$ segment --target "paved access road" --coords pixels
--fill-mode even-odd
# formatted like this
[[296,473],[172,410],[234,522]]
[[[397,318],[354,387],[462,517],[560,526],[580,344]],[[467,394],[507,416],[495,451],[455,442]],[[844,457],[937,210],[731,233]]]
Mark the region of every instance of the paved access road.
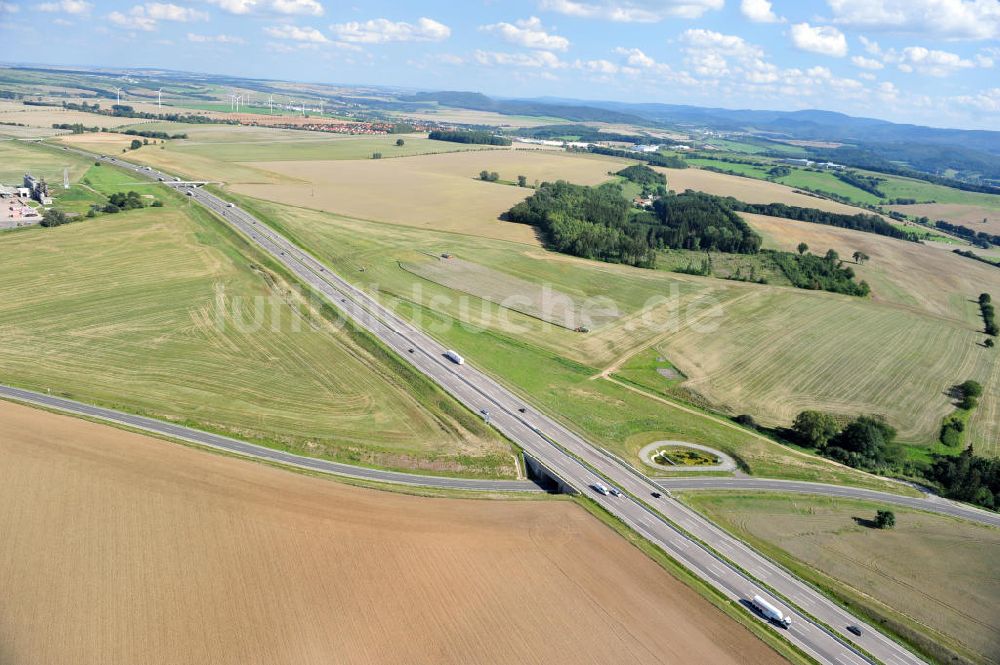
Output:
[[821,483],[760,478],[690,477],[657,480],[660,487],[671,490],[735,490],[774,491],[813,494],[886,503],[952,516],[1000,528],[1000,514],[984,510],[929,494],[919,497],[910,497],[867,489]]
[[364,480],[433,488],[484,491],[541,491],[538,485],[531,481],[458,478],[422,475],[361,467],[298,455],[151,418],[82,403],[72,400],[4,385],[0,385],[0,398],[7,398],[81,416],[89,417],[241,455],[298,467],[310,470]]
[[[489,411],[492,424],[568,485],[593,497],[599,504],[731,600],[742,601],[760,594],[793,619],[788,630],[774,628],[817,661],[844,665],[872,662],[861,650],[890,665],[923,663],[922,659],[849,614],[808,585],[680,503],[666,498],[651,498],[661,488],[645,476],[599,450],[554,419],[532,410],[521,398],[471,365],[458,366],[445,357],[445,348],[326,267],[322,262],[243,210],[201,188],[183,185],[167,174],[109,157],[101,158],[182,191],[195,202],[217,213],[220,218],[250,239],[304,283],[331,302],[342,315],[368,331],[474,412]],[[625,491],[622,497],[600,495],[590,489],[600,483]],[[846,630],[847,625],[861,625],[862,636],[855,636]]]

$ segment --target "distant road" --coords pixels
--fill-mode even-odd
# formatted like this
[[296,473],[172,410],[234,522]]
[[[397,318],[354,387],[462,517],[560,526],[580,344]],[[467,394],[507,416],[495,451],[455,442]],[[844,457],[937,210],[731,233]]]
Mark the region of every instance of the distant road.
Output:
[[741,477],[685,477],[657,480],[660,486],[669,490],[743,490],[803,493],[892,504],[960,518],[1000,528],[1000,514],[980,509],[930,494],[919,497],[908,497],[875,490],[811,482]]
[[542,491],[537,484],[525,480],[502,480],[455,478],[414,474],[354,466],[321,459],[297,455],[155,419],[82,403],[76,401],[8,386],[0,385],[0,398],[8,398],[80,416],[86,416],[193,443],[245,456],[330,474],[363,480],[432,488],[483,491]]
[[[774,629],[817,661],[845,665],[879,662],[895,665],[915,665],[925,661],[853,615],[785,569],[681,503],[650,494],[662,489],[647,477],[606,454],[555,419],[531,408],[523,399],[472,364],[457,365],[446,358],[446,348],[361,289],[341,277],[314,256],[244,210],[204,189],[182,185],[168,174],[111,157],[99,157],[181,191],[194,202],[209,209],[316,292],[329,300],[340,314],[369,331],[407,363],[426,375],[473,412],[489,412],[491,424],[567,485],[587,495],[630,528],[643,536],[731,601],[744,602],[758,594],[793,619],[788,629]],[[622,490],[621,497],[594,491],[601,484]],[[861,635],[853,635],[847,626],[861,626]]]

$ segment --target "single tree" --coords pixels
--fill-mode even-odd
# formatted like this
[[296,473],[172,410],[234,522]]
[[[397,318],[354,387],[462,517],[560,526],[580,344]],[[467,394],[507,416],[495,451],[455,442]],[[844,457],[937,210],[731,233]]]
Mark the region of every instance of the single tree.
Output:
[[829,249],[823,258],[830,263],[836,263],[839,259],[839,255],[834,249]]
[[977,398],[981,396],[983,392],[983,387],[979,382],[969,379],[958,386],[963,396]]
[[488,181],[490,179],[490,175],[489,171],[485,170],[482,170],[479,175],[479,178],[484,181]]
[[797,247],[798,253],[801,255],[805,254],[808,250],[809,249],[808,245],[804,242],[800,242]]
[[875,526],[880,529],[892,529],[895,525],[895,516],[893,512],[888,510],[877,510],[875,521]]
[[806,410],[798,414],[793,423],[792,428],[803,444],[815,448],[823,448],[839,431],[838,425],[834,417],[829,414],[812,410]]
[[374,152],[372,155],[372,159],[381,159],[382,157],[382,153],[378,152]]
[[995,344],[993,339],[991,338],[987,338],[984,342],[985,347],[988,348],[993,348]]
[[141,141],[137,139],[133,139],[130,144],[130,149],[135,150],[141,148],[143,144],[142,143]]
[[518,175],[517,179],[519,188],[520,187],[527,187],[527,177],[523,175]]
[[400,147],[404,146],[405,142],[403,138],[398,138],[395,143],[396,147]]

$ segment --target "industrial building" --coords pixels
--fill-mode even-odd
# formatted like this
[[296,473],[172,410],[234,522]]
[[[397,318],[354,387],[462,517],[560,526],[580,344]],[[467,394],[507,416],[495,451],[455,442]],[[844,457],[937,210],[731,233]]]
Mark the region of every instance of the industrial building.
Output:
[[51,205],[53,201],[49,191],[48,185],[44,179],[36,178],[29,173],[25,173],[23,180],[23,187],[29,191],[31,197],[43,205]]

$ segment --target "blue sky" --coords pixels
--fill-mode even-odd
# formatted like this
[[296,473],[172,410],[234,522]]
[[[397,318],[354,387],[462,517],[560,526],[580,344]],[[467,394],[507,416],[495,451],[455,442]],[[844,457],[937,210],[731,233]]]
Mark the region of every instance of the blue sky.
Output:
[[820,108],[920,124],[1000,130],[1000,0],[503,0],[339,3],[328,0],[169,0],[150,2],[127,0],[0,0],[0,61],[126,67],[150,67],[331,83],[394,85],[430,89],[475,90],[498,96],[547,96],[770,109]]

